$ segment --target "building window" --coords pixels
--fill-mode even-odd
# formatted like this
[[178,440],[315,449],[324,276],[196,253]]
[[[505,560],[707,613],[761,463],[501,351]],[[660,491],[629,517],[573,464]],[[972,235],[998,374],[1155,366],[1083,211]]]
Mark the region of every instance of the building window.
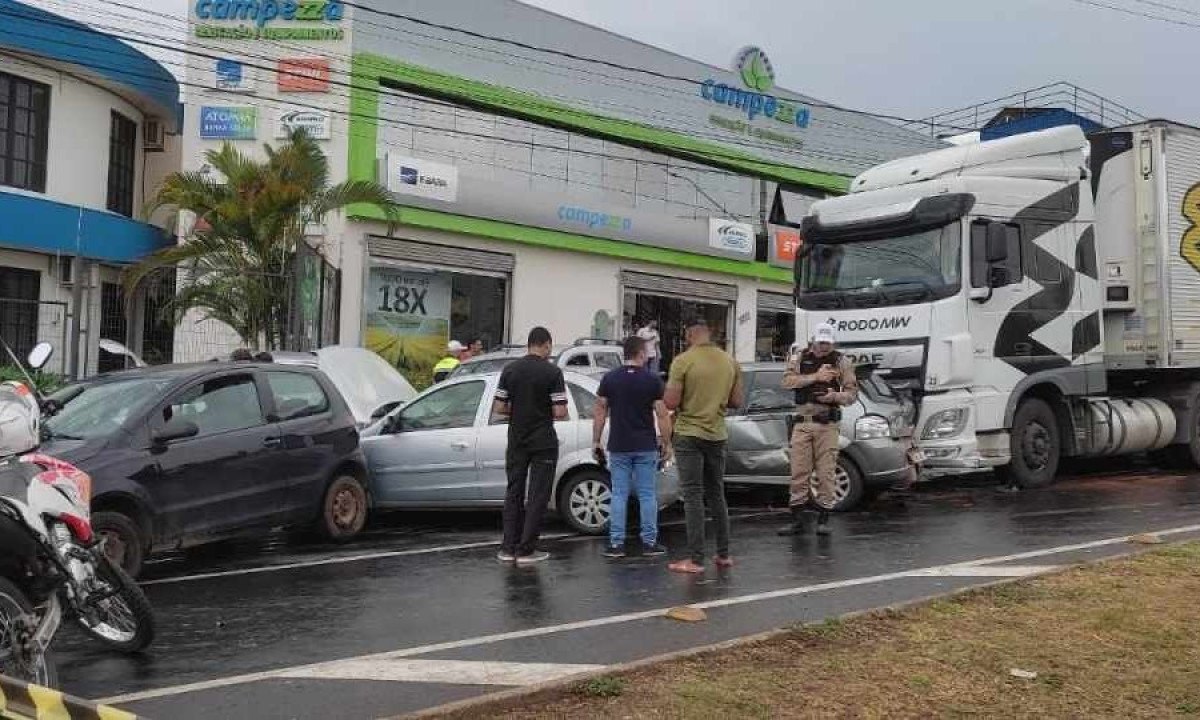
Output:
[[0,185],[38,192],[45,192],[48,146],[49,86],[0,72]]
[[135,122],[114,111],[111,115],[110,138],[110,156],[108,174],[107,205],[108,210],[131,218],[133,211],[137,126]]
[[[0,336],[11,347],[18,358],[25,357],[37,342],[41,275],[40,271],[7,267],[0,267]],[[0,358],[0,365],[8,365],[11,361],[5,356]]]

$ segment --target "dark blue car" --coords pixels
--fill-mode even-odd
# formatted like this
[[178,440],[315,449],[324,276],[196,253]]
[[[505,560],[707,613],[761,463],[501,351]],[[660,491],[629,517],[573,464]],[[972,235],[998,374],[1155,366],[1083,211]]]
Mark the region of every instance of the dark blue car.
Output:
[[331,539],[346,540],[364,527],[368,510],[367,473],[354,418],[330,380],[315,368],[267,363],[211,363],[188,365],[164,365],[103,375],[64,388],[51,397],[64,404],[43,425],[43,452],[67,460],[90,474],[93,480],[93,527],[105,541],[109,555],[135,577],[150,553],[202,544],[234,535],[281,526],[313,526]]

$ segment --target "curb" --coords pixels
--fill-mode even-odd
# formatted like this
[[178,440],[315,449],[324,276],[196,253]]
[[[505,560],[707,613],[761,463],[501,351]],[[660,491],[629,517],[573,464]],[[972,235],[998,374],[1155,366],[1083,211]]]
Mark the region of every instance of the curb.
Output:
[[26,683],[0,674],[0,717],[9,720],[147,720],[132,713],[73,697],[54,689]]
[[[798,628],[818,624],[814,622],[776,629],[720,642],[657,655],[625,663],[610,665],[601,670],[584,672],[532,685],[482,695],[405,714],[390,716],[383,720],[395,720],[446,717],[470,711],[480,715],[495,715],[523,704],[557,695],[581,682],[602,677],[625,674],[670,661],[694,658],[725,650],[740,648],[791,634]],[[892,604],[832,616],[819,622],[852,620],[860,617],[886,614],[900,611],[941,599],[950,598],[998,586],[1023,582],[1042,577],[1048,577],[1079,568],[1147,553],[1164,546],[1159,545],[1151,547],[1132,548],[1127,551],[1076,563],[1066,564],[1052,571],[1031,577],[1002,578],[941,593],[936,593]]]

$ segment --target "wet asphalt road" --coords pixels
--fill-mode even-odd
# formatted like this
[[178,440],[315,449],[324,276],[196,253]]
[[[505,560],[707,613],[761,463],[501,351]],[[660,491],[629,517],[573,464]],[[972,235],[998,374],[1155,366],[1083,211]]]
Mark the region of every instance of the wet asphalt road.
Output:
[[[1200,476],[1170,475],[1132,466],[1109,475],[1065,478],[1050,489],[999,494],[989,478],[925,486],[905,503],[882,499],[866,511],[835,517],[833,539],[776,537],[785,517],[761,493],[733,495],[735,569],[686,578],[665,572],[666,558],[605,560],[602,539],[575,537],[553,523],[546,529],[553,560],[532,568],[503,567],[494,561],[499,520],[495,514],[396,514],[379,519],[367,537],[348,546],[304,545],[283,536],[225,544],[153,563],[142,580],[158,615],[159,638],[143,657],[110,654],[72,631],[61,634],[56,653],[64,691],[90,698],[109,698],[150,718],[374,718],[400,714],[529,683],[849,612],[924,597],[1049,566],[1130,551],[1130,544],[1115,543],[1045,554],[1038,551],[1156,530],[1200,526]],[[661,617],[662,609],[698,603],[710,611],[707,623],[681,624]],[[681,515],[674,509],[665,517],[664,542],[676,551],[683,546]],[[1200,537],[1200,530],[1176,533],[1171,539]]]

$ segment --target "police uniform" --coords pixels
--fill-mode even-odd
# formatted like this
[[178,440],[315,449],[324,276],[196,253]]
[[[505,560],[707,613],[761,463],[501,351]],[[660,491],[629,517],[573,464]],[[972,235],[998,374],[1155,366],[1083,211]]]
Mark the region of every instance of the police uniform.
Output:
[[[792,347],[783,381],[784,388],[794,390],[795,411],[791,439],[791,480],[789,504],[794,516],[793,534],[803,529],[802,510],[813,493],[821,513],[819,532],[824,525],[828,509],[835,504],[835,476],[842,405],[852,404],[857,398],[857,380],[851,360],[834,349],[819,358],[811,347],[801,349]],[[815,375],[823,365],[831,365],[838,373],[830,382],[817,382]],[[836,404],[818,402],[817,398],[830,391],[836,393]],[[815,494],[812,480],[815,471]]]

